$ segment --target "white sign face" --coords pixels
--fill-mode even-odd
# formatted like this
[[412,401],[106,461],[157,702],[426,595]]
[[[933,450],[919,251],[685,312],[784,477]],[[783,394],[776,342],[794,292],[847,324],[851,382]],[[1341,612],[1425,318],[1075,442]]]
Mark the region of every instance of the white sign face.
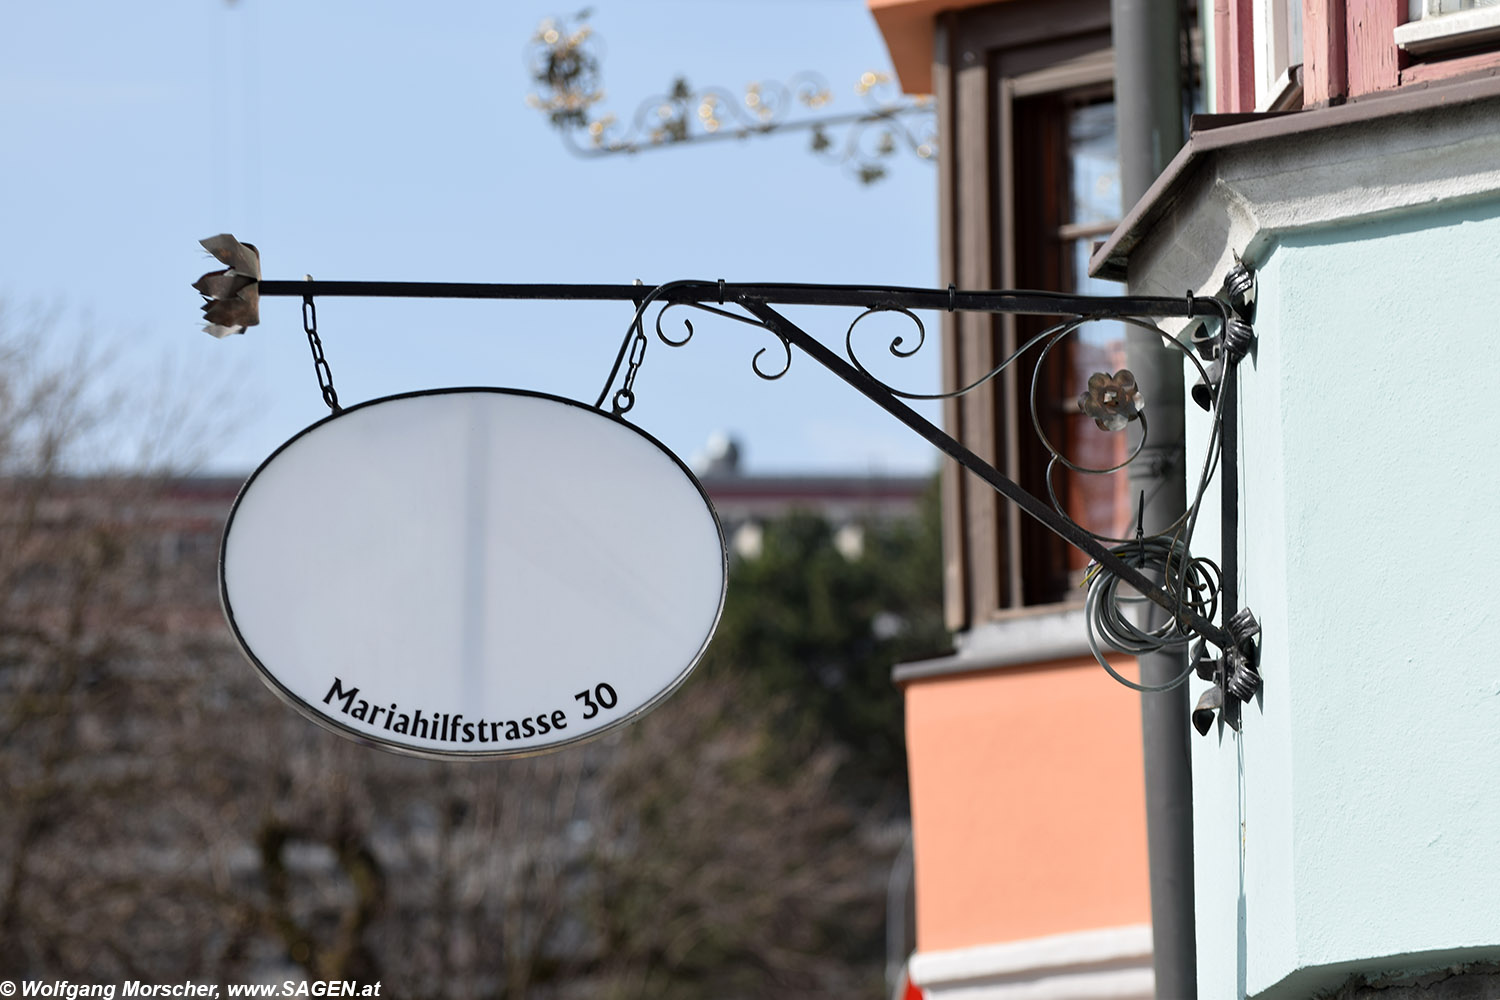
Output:
[[517,756],[557,749],[632,720],[668,696],[696,666],[719,619],[728,578],[722,530],[705,494],[686,466],[649,435],[611,415],[566,399],[515,390],[463,389],[394,396],[351,407],[306,429],[277,450],[249,479],[231,510],[220,559],[221,598],[235,638],[272,688],[306,716],[346,736],[400,752],[447,758]]

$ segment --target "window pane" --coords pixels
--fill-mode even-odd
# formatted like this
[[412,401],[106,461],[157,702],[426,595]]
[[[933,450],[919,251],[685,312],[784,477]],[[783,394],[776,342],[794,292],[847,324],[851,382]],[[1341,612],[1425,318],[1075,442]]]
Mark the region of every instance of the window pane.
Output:
[[[1115,224],[1123,212],[1114,103],[1110,100],[1074,107],[1068,114],[1068,149],[1070,177],[1070,201],[1066,222],[1078,225]],[[1070,290],[1086,294],[1112,295],[1121,293],[1118,283],[1089,278],[1087,265],[1095,239],[1102,238],[1102,234],[1096,237],[1082,237],[1075,240],[1072,250],[1074,282]],[[1111,324],[1098,324],[1102,328],[1115,326]]]
[[1068,139],[1071,176],[1071,204],[1068,222],[1082,224],[1110,222],[1119,219],[1122,210],[1117,138],[1115,124],[1115,108],[1113,102],[1107,101],[1074,107],[1068,114]]
[[1427,17],[1434,17],[1463,10],[1500,6],[1500,0],[1408,0],[1408,20],[1415,21]]
[[[1115,223],[1123,213],[1114,102],[1106,101],[1072,107],[1067,124],[1070,191],[1068,221],[1076,225]],[[1124,533],[1129,519],[1128,476],[1122,472],[1103,477],[1070,473],[1056,477],[1065,492],[1068,514],[1091,531],[1118,537]],[[1085,386],[1090,375],[1099,371],[1113,372],[1124,367],[1124,329],[1118,322],[1095,322],[1078,331],[1068,353],[1071,387],[1075,392]],[[1065,447],[1072,460],[1088,468],[1108,468],[1124,458],[1125,436],[1102,433],[1072,405],[1075,395],[1059,401],[1072,420]],[[1074,292],[1115,296],[1123,291],[1118,284],[1088,277],[1088,263],[1100,234],[1083,234],[1068,241]],[[1087,558],[1070,551],[1069,567],[1076,579],[1088,562]]]
[[1287,45],[1283,69],[1303,63],[1303,7],[1302,0],[1285,0],[1285,18]]

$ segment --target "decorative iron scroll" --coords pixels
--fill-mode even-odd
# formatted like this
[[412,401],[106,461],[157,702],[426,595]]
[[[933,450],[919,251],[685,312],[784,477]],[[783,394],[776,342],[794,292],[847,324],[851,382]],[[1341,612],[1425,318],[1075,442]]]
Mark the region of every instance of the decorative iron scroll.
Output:
[[[762,366],[771,347],[760,348],[751,360],[754,373],[767,381],[782,378],[792,366],[794,345],[814,357],[916,429],[932,427],[900,401],[957,398],[979,389],[1029,354],[1035,358],[1028,394],[1033,431],[1051,456],[1047,470],[1049,508],[1045,516],[1004,489],[1000,490],[1069,541],[1094,557],[1086,605],[1090,647],[1099,663],[1120,683],[1142,692],[1167,690],[1183,684],[1199,665],[1193,662],[1165,685],[1141,685],[1120,675],[1102,654],[1101,643],[1137,654],[1163,649],[1187,649],[1192,640],[1219,632],[1199,623],[1211,622],[1219,608],[1220,568],[1212,560],[1191,556],[1190,544],[1203,499],[1219,459],[1218,444],[1223,425],[1222,397],[1217,393],[1217,376],[1188,348],[1148,319],[1161,314],[1161,303],[1125,302],[1101,307],[1099,301],[1040,293],[1017,294],[1045,298],[1045,302],[991,311],[1056,313],[1066,318],[1029,339],[994,367],[966,386],[940,393],[910,393],[876,377],[859,355],[854,334],[860,323],[876,313],[894,313],[912,324],[915,337],[895,336],[886,347],[898,360],[913,357],[927,342],[925,327],[913,308],[899,302],[899,290],[876,290],[845,331],[843,358],[820,357],[814,341],[765,302],[730,295],[724,284],[686,281],[659,286],[643,297],[599,400],[602,406],[627,351],[638,356],[647,310],[661,299],[654,326],[659,340],[669,347],[684,347],[696,333],[690,320],[683,319],[681,334],[668,334],[662,320],[673,307],[684,306],[765,329],[780,347],[774,365]],[[1053,485],[1058,466],[1080,475],[1109,475],[1125,469],[1146,447],[1149,436],[1145,403],[1129,369],[1093,373],[1077,398],[1076,407],[1104,433],[1113,433],[1139,421],[1141,434],[1122,461],[1106,467],[1089,467],[1069,458],[1045,432],[1039,412],[1042,363],[1064,340],[1096,321],[1124,323],[1156,333],[1164,344],[1182,352],[1217,399],[1209,408],[1214,428],[1189,508],[1163,531],[1124,539],[1099,533],[1077,522],[1070,514]],[[1165,623],[1152,629],[1142,626],[1124,608],[1143,599],[1120,590],[1123,582],[1172,613]],[[719,299],[742,307],[737,313],[707,302],[676,300],[678,292],[705,287],[719,289]],[[1226,304],[1212,299],[1213,317],[1226,332],[1236,320]],[[1114,561],[1162,582],[1146,587]],[[953,456],[972,471],[985,464],[967,453]],[[1223,334],[1201,341],[1214,354]],[[1185,303],[1189,316],[1197,312],[1195,299]],[[1034,504],[1038,500],[1006,481]],[[955,288],[948,308],[958,308]],[[897,293],[882,301],[878,292]]]
[[[974,291],[842,285],[750,284],[688,280],[656,285],[530,285],[394,282],[258,281],[260,296],[417,297],[620,301],[634,303],[633,314],[595,405],[623,419],[635,402],[634,385],[649,348],[648,319],[659,343],[676,349],[688,345],[697,331],[685,315],[679,327],[665,318],[679,306],[762,329],[771,341],[750,359],[755,374],[769,381],[785,376],[799,352],[840,378],[1090,558],[1086,607],[1090,646],[1101,665],[1121,683],[1144,692],[1178,687],[1194,672],[1216,682],[1193,715],[1202,732],[1218,712],[1228,725],[1238,725],[1237,706],[1259,692],[1255,616],[1237,606],[1237,487],[1221,490],[1223,568],[1190,552],[1207,487],[1217,473],[1237,482],[1236,368],[1254,343],[1249,320],[1253,275],[1238,265],[1217,297],[1082,296],[1030,291]],[[1079,475],[1107,475],[1126,468],[1147,446],[1149,401],[1143,398],[1129,369],[1096,372],[1077,388],[1076,408],[1106,435],[1139,423],[1140,439],[1116,465],[1090,467],[1066,455],[1042,428],[1039,374],[1043,360],[1069,337],[1098,321],[1122,322],[1156,334],[1164,345],[1180,351],[1200,376],[1193,395],[1213,421],[1186,513],[1159,533],[1122,538],[1095,532],[1074,520],[1052,484],[1059,466]],[[970,384],[942,393],[911,393],[876,377],[857,347],[856,330],[876,313],[889,313],[911,324],[911,331],[890,338],[885,350],[897,360],[914,357],[928,341],[918,310],[1039,315],[1058,319]],[[953,398],[973,392],[1028,355],[1037,359],[1030,385],[1030,411],[1034,429],[1049,454],[1047,499],[1035,497],[909,406],[907,400]],[[1120,676],[1102,654],[1101,645],[1136,654],[1162,649],[1194,649],[1187,669],[1166,684],[1149,688]],[[846,329],[840,354],[780,313],[779,307],[815,305],[858,309]],[[1187,346],[1156,325],[1163,317],[1196,321],[1197,332]],[[1127,608],[1147,600],[1168,612],[1162,624],[1147,628]],[[1209,659],[1208,643],[1222,651],[1219,658]]]
[[605,98],[598,39],[584,11],[570,18],[548,18],[540,24],[528,47],[528,68],[539,90],[528,97],[528,104],[547,115],[572,152],[585,157],[638,152],[675,145],[796,131],[810,133],[810,151],[828,162],[840,164],[863,183],[872,183],[886,176],[889,163],[902,148],[923,160],[934,161],[938,152],[935,103],[929,98],[903,96],[887,73],[864,72],[853,90],[863,103],[861,111],[832,113],[833,92],[821,75],[804,71],[785,81],[765,80],[748,84],[740,95],[718,85],[695,89],[679,76],[664,93],[646,97],[627,119],[599,110]]

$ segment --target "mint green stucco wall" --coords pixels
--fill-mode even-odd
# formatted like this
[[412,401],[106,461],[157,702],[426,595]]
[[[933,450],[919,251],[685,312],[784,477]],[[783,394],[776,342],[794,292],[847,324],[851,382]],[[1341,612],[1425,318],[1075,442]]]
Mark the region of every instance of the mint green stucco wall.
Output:
[[[1215,732],[1193,744],[1200,997],[1303,997],[1356,971],[1424,967],[1500,956],[1500,595],[1494,571],[1500,566],[1500,199],[1281,237],[1258,260],[1257,352],[1241,368],[1241,595],[1263,623],[1264,699],[1247,707],[1243,733]],[[1213,499],[1199,529],[1197,550],[1210,554],[1219,531]],[[1201,453],[1206,421],[1195,408],[1189,416],[1190,453]]]

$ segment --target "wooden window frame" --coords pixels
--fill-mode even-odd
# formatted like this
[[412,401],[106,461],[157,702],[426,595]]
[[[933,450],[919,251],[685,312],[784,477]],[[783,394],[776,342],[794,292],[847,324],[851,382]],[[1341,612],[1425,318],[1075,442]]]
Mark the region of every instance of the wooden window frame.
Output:
[[[1300,106],[1321,107],[1358,99],[1410,85],[1426,85],[1477,73],[1492,73],[1500,68],[1500,6],[1440,13],[1417,20],[1411,18],[1410,0],[1303,0],[1303,41]],[[1292,108],[1295,103],[1285,94],[1279,103],[1268,103],[1268,94],[1260,88],[1264,27],[1259,27],[1257,11],[1270,0],[1214,0],[1214,33],[1216,62],[1215,109],[1224,114]]]
[[[941,264],[943,279],[965,288],[1013,288],[1028,272],[1018,247],[1018,167],[1018,111],[1025,100],[1088,86],[1113,86],[1109,0],[1011,0],[1007,3],[944,14],[937,24],[934,81],[939,104],[940,147],[946,150],[940,182]],[[955,631],[1056,605],[1028,599],[1026,568],[1057,563],[1066,575],[1067,556],[1054,553],[1051,535],[1027,522],[1018,508],[948,461],[943,470],[946,619]],[[1030,421],[1014,419],[1028,409],[1029,387],[1013,365],[984,388],[945,403],[944,421],[952,434],[1002,472],[1039,496]],[[989,370],[1020,343],[1017,317],[951,313],[943,318],[943,379],[949,389],[967,383]]]
[[1295,51],[1291,38],[1290,12],[1292,5],[1296,4],[1305,26],[1306,14],[1304,0],[1253,0],[1252,7],[1255,66],[1255,111],[1267,111],[1300,108],[1302,99],[1302,67],[1304,63],[1305,33],[1302,46]]

